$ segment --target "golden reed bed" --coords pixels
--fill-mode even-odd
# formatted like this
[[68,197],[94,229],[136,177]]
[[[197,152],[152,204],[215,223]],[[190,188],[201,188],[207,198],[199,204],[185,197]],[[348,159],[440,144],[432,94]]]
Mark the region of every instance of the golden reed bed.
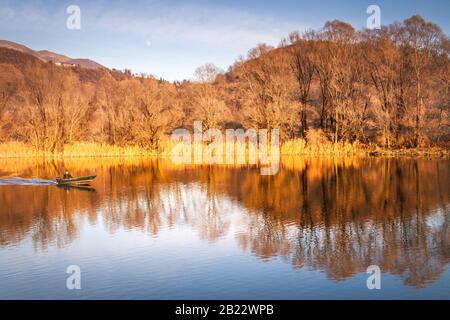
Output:
[[[20,142],[9,142],[0,144],[0,158],[32,158],[36,157],[55,158],[63,157],[68,158],[95,157],[161,156],[170,156],[174,143],[170,141],[164,141],[160,146],[159,150],[152,150],[138,146],[122,146],[93,143],[86,143],[82,142],[69,145],[65,145],[63,152],[48,152],[37,149],[30,145]],[[296,139],[284,142],[281,147],[280,152],[282,156],[297,155],[326,156],[365,155],[396,156],[418,156],[449,157],[450,153],[450,148],[432,147],[427,148],[399,149],[387,149],[376,146],[369,146],[358,143],[336,143],[308,144],[304,139]]]

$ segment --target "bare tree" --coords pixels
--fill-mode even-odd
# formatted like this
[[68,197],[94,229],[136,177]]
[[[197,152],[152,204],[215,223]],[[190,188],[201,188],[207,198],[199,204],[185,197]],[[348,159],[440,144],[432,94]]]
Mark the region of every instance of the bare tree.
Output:
[[137,114],[133,132],[135,138],[139,145],[144,146],[149,146],[153,149],[158,149],[161,140],[164,134],[168,134],[170,130],[177,126],[181,117],[179,102],[175,98],[175,92],[168,84],[162,83],[158,83],[151,79],[142,79],[140,85],[137,99]]
[[194,73],[194,76],[196,80],[202,83],[213,83],[218,75],[223,73],[223,70],[211,63],[207,63],[197,68]]
[[13,99],[17,95],[23,79],[21,74],[19,70],[15,67],[11,65],[5,64],[0,64],[0,139],[2,139],[3,128],[4,120],[4,116]]
[[300,105],[300,132],[302,137],[305,137],[308,124],[307,117],[307,107],[309,100],[312,82],[316,71],[316,67],[313,58],[314,48],[312,48],[312,42],[306,41],[300,41],[296,34],[290,34],[291,41],[295,42],[292,48],[292,61],[291,63],[294,75],[298,85],[298,94],[297,94]]
[[402,30],[403,42],[403,49],[409,60],[413,73],[415,84],[415,113],[414,117],[415,135],[415,145],[418,146],[422,144],[423,138],[423,122],[425,113],[424,106],[424,94],[423,90],[426,72],[426,68],[430,65],[430,58],[441,48],[443,40],[445,42],[445,35],[439,27],[433,23],[425,21],[422,17],[416,15],[404,21],[404,25]]

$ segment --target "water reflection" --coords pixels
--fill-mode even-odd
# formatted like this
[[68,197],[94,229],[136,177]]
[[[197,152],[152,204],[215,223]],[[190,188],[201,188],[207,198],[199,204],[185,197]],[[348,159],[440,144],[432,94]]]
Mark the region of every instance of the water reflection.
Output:
[[366,270],[367,266],[377,263],[384,272],[399,275],[408,286],[423,287],[439,278],[449,262],[450,254],[450,169],[449,160],[356,158],[287,158],[282,160],[282,168],[276,176],[261,176],[258,168],[247,166],[236,167],[218,166],[177,166],[163,159],[111,159],[95,160],[83,159],[45,162],[34,160],[20,161],[0,160],[0,176],[35,177],[51,179],[67,167],[75,177],[95,173],[98,177],[93,186],[94,190],[62,189],[55,186],[0,185],[0,247],[19,246],[24,239],[31,238],[36,250],[43,250],[52,245],[62,247],[79,237],[85,223],[94,225],[101,221],[112,234],[118,229],[139,230],[156,238],[163,228],[172,228],[176,234],[176,226],[185,225],[195,230],[200,238],[212,243],[231,232],[240,248],[255,255],[263,261],[281,257],[295,268],[306,268],[324,271],[329,278],[336,280],[346,279]]

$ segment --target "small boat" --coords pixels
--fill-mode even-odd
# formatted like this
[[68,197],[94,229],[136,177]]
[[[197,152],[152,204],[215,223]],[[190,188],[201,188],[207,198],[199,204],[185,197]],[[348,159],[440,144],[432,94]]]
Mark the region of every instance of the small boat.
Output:
[[86,186],[87,185],[97,177],[95,176],[88,176],[84,177],[74,178],[66,179],[60,178],[56,178],[56,181],[58,185],[82,185]]

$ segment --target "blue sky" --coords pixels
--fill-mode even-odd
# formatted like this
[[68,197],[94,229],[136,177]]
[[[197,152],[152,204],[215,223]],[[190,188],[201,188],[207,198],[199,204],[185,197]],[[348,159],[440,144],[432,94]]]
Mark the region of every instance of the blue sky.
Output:
[[[0,0],[0,38],[18,42],[36,50],[47,49],[76,58],[90,58],[108,67],[120,69],[128,68],[135,72],[144,72],[171,80],[191,79],[196,67],[208,62],[226,69],[241,55],[245,55],[249,49],[261,42],[277,45],[282,37],[287,36],[291,31],[322,27],[327,20],[340,19],[351,23],[357,28],[362,28],[367,18],[366,8],[371,4],[380,5],[382,24],[388,24],[394,21],[401,21],[415,14],[419,14],[441,26],[446,33],[450,34],[450,0],[398,0],[394,1],[336,0],[319,0],[307,1],[301,0],[279,1],[251,0],[197,1],[83,1],[79,0],[61,1],[34,1]],[[66,28],[66,8],[73,3],[81,8],[81,30],[70,30]]]

